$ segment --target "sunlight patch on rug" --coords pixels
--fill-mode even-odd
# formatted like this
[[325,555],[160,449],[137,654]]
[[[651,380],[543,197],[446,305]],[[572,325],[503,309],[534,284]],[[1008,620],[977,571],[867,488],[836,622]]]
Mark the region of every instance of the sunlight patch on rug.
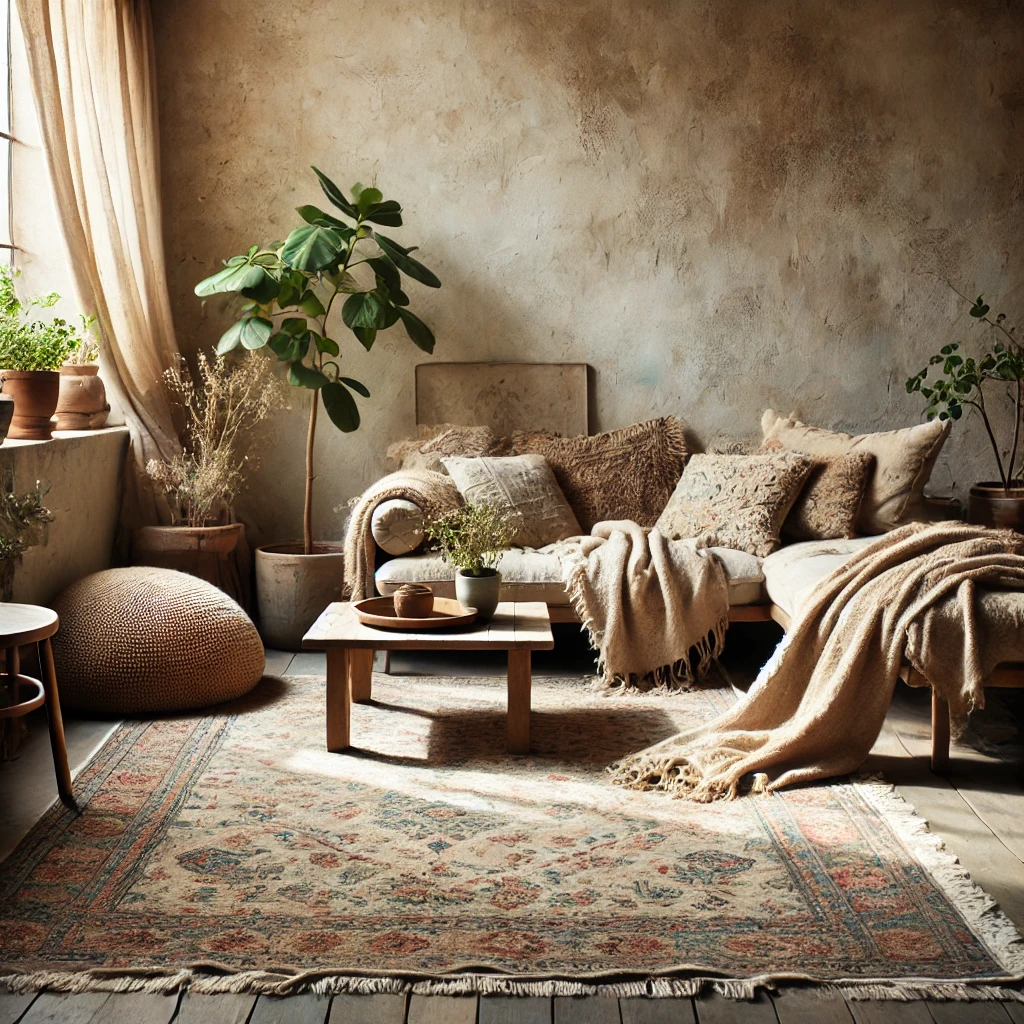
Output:
[[846,782],[708,805],[611,786],[606,767],[623,756],[714,716],[734,699],[728,687],[689,693],[601,696],[577,679],[534,680],[533,754],[519,758],[504,754],[505,680],[375,675],[373,704],[353,706],[351,753],[330,755],[324,748],[324,683],[316,678],[271,679],[223,713],[124,725],[75,781],[86,812],[77,818],[57,804],[0,868],[0,973],[18,974],[21,987],[168,989],[188,984],[199,990],[289,991],[310,986],[326,991],[418,990],[687,994],[709,978],[734,995],[771,979],[803,978],[885,996],[992,997],[1024,972],[1019,935],[900,798],[884,783]]

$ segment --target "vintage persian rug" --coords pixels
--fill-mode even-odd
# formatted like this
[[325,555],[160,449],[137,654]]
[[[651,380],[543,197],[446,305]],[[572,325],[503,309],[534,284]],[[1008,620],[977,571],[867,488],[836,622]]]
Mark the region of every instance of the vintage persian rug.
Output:
[[534,754],[521,759],[504,754],[504,680],[374,676],[374,704],[353,707],[351,754],[324,751],[324,683],[316,678],[266,679],[252,695],[215,713],[124,725],[94,757],[75,783],[86,810],[79,818],[56,804],[0,869],[0,975],[20,987],[171,989],[188,985],[199,991],[469,991],[526,993],[693,994],[711,979],[727,994],[742,995],[771,980],[808,979],[875,996],[1004,997],[1024,969],[1019,935],[891,788],[879,782],[842,782],[706,805],[613,786],[606,767],[623,756],[714,716],[733,700],[730,688],[607,696],[590,691],[580,679],[534,681]]

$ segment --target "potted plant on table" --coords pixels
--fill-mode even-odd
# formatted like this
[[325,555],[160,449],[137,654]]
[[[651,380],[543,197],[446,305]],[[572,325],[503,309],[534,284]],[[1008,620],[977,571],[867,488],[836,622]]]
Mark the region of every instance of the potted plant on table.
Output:
[[[1009,325],[1005,314],[990,316],[991,308],[980,295],[968,310],[971,317],[983,323],[1001,339],[990,349],[976,357],[964,355],[959,342],[945,345],[930,359],[929,364],[906,382],[907,392],[922,394],[927,401],[926,413],[929,418],[960,420],[966,407],[973,408],[983,421],[999,476],[998,481],[983,481],[970,488],[967,521],[976,524],[1024,531],[1024,446],[1021,442],[1021,430],[1024,419],[1024,346],[1016,339],[1016,328]],[[1008,435],[999,440],[993,418],[993,392],[1001,393],[1003,400],[1008,400],[1011,416],[1004,429]],[[935,375],[928,377],[934,367]]]
[[[168,393],[183,411],[185,421],[182,451],[169,460],[150,460],[146,468],[149,477],[166,498],[173,516],[172,526],[147,526],[132,533],[132,562],[137,565],[152,565],[186,572],[215,584],[246,608],[250,605],[247,550],[244,543],[244,524],[234,520],[233,501],[244,485],[246,471],[256,466],[253,429],[284,404],[284,386],[270,371],[269,359],[237,359],[199,354],[196,380],[184,364],[166,371],[164,378]],[[235,551],[246,552],[240,573]]]
[[56,410],[56,430],[95,430],[105,426],[110,410],[103,381],[98,375],[99,344],[92,330],[95,318],[83,318],[80,344],[68,360],[61,365],[58,398]]
[[511,543],[518,529],[519,512],[494,506],[465,504],[426,524],[423,531],[438,547],[445,561],[456,568],[455,585],[457,599],[464,607],[477,609],[477,622],[486,623],[492,618],[500,598],[501,576],[497,569],[503,552]]
[[243,299],[238,318],[221,337],[217,350],[221,355],[240,347],[253,351],[268,348],[287,368],[287,381],[309,397],[302,543],[276,544],[256,549],[256,590],[263,638],[271,646],[294,650],[323,607],[341,596],[343,556],[340,545],[315,541],[312,529],[315,434],[320,403],[335,427],[344,432],[356,431],[361,421],[355,395],[368,398],[369,390],[359,381],[342,373],[340,344],[331,336],[339,326],[331,314],[340,295],[340,321],[369,352],[379,332],[401,322],[413,343],[428,354],[434,348],[434,333],[410,310],[402,276],[436,289],[441,281],[404,247],[377,229],[402,225],[402,208],[398,202],[384,199],[379,189],[354,184],[350,197],[314,167],[321,189],[341,217],[308,204],[297,209],[303,222],[282,242],[252,247],[226,261],[224,268],[195,286],[197,296],[231,293]]
[[52,418],[58,403],[61,365],[88,339],[90,321],[83,318],[82,328],[75,328],[60,317],[45,321],[32,318],[33,310],[51,308],[61,298],[56,292],[34,298],[23,304],[15,295],[14,274],[10,267],[0,267],[0,373],[3,394],[13,397],[14,409],[8,436],[15,439],[47,440],[52,437]]

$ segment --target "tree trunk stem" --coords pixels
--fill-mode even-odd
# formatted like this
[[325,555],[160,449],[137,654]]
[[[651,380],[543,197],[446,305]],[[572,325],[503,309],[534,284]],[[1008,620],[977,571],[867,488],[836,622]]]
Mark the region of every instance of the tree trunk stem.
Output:
[[313,553],[312,515],[312,501],[314,474],[314,448],[315,432],[319,400],[319,392],[313,390],[308,429],[306,449],[306,473],[304,507],[304,552],[307,556]]

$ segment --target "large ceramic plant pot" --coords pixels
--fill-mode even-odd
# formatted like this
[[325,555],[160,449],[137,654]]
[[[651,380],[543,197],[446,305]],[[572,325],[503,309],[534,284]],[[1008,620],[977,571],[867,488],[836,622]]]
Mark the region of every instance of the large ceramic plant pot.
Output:
[[500,598],[501,574],[493,569],[485,569],[482,576],[468,576],[460,568],[456,574],[455,582],[456,598],[465,607],[473,607],[477,609],[476,623],[488,623],[493,617]]
[[9,395],[14,399],[15,407],[8,436],[13,439],[38,440],[51,440],[53,425],[52,418],[56,409],[59,391],[60,374],[56,371],[42,370],[21,371],[1,369],[2,393]]
[[983,482],[972,487],[969,493],[968,520],[970,524],[1013,530],[1024,534],[1024,481],[1017,480],[1009,490],[1005,490],[999,482]]
[[60,368],[59,392],[56,413],[57,419],[56,430],[82,430],[99,429],[106,424],[110,409],[107,403],[104,383],[98,375],[99,367],[95,364],[66,364]]
[[251,610],[250,580],[244,523],[234,523],[229,525],[202,527],[172,526],[148,526],[134,531],[132,537],[131,564],[167,568],[187,573],[212,583],[230,596],[247,611]]
[[342,600],[344,556],[341,544],[316,543],[313,554],[305,555],[301,544],[274,545],[257,548],[255,557],[257,598],[260,632],[267,647],[285,650],[300,650],[303,636],[328,604]]

